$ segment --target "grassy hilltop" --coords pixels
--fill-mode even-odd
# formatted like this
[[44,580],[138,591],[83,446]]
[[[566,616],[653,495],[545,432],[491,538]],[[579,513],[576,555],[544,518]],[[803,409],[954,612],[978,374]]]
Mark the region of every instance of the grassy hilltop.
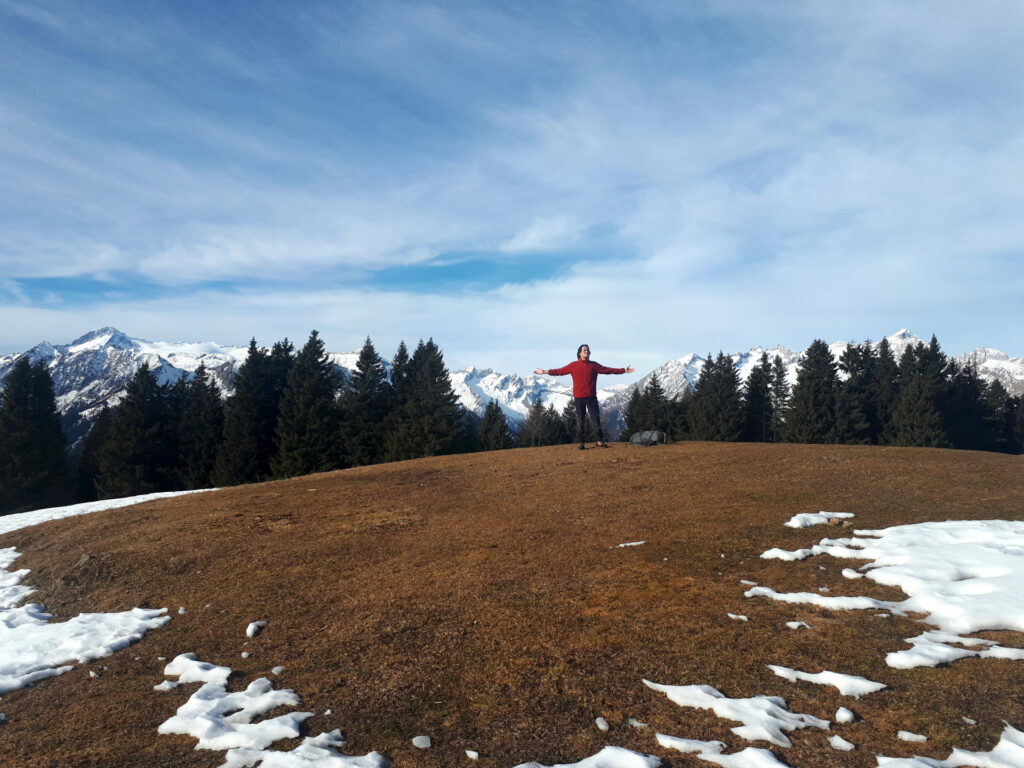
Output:
[[[843,733],[859,746],[851,753],[832,751],[825,732],[812,729],[791,732],[793,748],[771,750],[792,766],[875,766],[875,754],[945,758],[953,747],[991,750],[1004,724],[1024,725],[1024,662],[968,658],[941,669],[890,670],[883,658],[926,628],[908,618],[879,618],[871,611],[838,612],[743,597],[742,579],[785,590],[901,599],[900,590],[842,578],[840,568],[860,563],[822,558],[790,563],[758,558],[769,547],[793,549],[858,529],[946,519],[1024,519],[1024,460],[1021,456],[923,449],[775,444],[684,443],[648,449],[620,445],[581,453],[571,446],[452,456],[374,466],[170,499],[36,526],[2,536],[0,546],[16,546],[40,601],[59,621],[82,612],[166,606],[174,618],[128,649],[2,698],[0,763],[13,766],[219,766],[224,752],[195,751],[192,737],[157,735],[157,729],[197,686],[156,693],[167,660],[185,651],[233,669],[232,690],[264,675],[299,694],[310,734],[340,727],[348,738],[347,755],[379,750],[400,766],[469,766],[464,749],[480,751],[480,767],[576,761],[612,744],[660,756],[667,766],[711,765],[658,746],[653,732],[727,742],[730,753],[746,745],[712,712],[680,708],[640,682],[712,685],[728,696],[783,695],[792,710],[831,720],[838,706],[849,706],[865,719]],[[827,668],[884,682],[888,688],[854,701],[830,687],[783,681],[766,668],[771,663],[814,672]],[[783,528],[792,514],[820,510],[856,513],[850,528]],[[901,729],[927,735],[927,743],[909,744],[895,739]],[[1024,635],[1002,632],[985,635],[1024,648]],[[244,629],[254,619],[269,622],[263,633],[249,640]],[[419,751],[409,741],[418,734],[430,734],[434,747]],[[786,630],[792,620],[806,620],[812,630]],[[606,734],[593,725],[599,715],[612,725]],[[651,725],[633,729],[628,717]]]

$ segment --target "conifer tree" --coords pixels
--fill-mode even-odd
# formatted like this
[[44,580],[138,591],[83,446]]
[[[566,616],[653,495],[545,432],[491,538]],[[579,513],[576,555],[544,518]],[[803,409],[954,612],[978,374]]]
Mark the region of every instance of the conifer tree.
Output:
[[792,391],[786,414],[785,439],[789,442],[814,443],[835,442],[835,402],[838,377],[835,359],[824,340],[814,340],[806,351],[797,371],[797,381]]
[[125,396],[113,411],[109,438],[103,442],[98,455],[98,470],[95,482],[99,498],[106,499],[169,490],[173,489],[173,479],[166,469],[176,463],[173,437],[170,433],[165,388],[160,386],[148,365],[144,363],[128,383]]
[[446,454],[457,449],[463,421],[463,411],[453,390],[441,351],[432,338],[425,343],[421,340],[409,361],[403,383],[396,386],[396,399],[404,396],[404,402],[396,408],[394,421],[386,442],[386,454],[390,461]]
[[875,382],[875,359],[870,345],[855,345],[849,344],[839,359],[839,369],[846,374],[846,379],[837,382],[835,442],[851,444],[870,444],[878,441],[879,423],[877,412],[877,388]]
[[84,440],[82,454],[78,465],[75,498],[76,502],[83,502],[94,501],[98,499],[96,480],[99,469],[99,456],[103,445],[110,436],[113,418],[113,411],[108,406],[104,405]]
[[693,390],[687,386],[682,393],[668,403],[668,425],[667,436],[669,441],[678,441],[692,439],[690,433],[689,412],[693,397]]
[[[646,415],[644,412],[644,403],[639,386],[634,386],[631,392],[630,398],[624,412],[624,419],[626,426],[621,439],[627,442],[632,435],[642,431],[642,427],[640,425],[646,421]],[[573,412],[572,417],[575,422],[575,408],[573,404]]]
[[1014,436],[1014,423],[1016,419],[1017,404],[998,379],[994,379],[985,386],[982,397],[985,410],[985,423],[984,428],[986,449],[1006,453],[1019,453],[1021,449]]
[[1013,434],[1017,453],[1024,452],[1024,398],[1020,397],[1013,397],[1015,414],[1013,425]]
[[381,359],[368,335],[365,341],[356,364],[356,369],[347,383],[341,398],[342,418],[342,431],[346,464],[358,466],[372,464],[382,460],[384,451],[385,421],[392,407],[394,398],[392,387]]
[[772,361],[770,380],[771,410],[772,414],[771,425],[771,442],[778,442],[782,440],[785,429],[785,422],[790,396],[790,387],[788,381],[788,371],[780,356],[776,354]]
[[545,431],[545,408],[539,395],[534,401],[520,429],[517,443],[517,447],[523,448],[544,445]]
[[411,387],[410,374],[410,359],[407,348],[403,339],[400,343],[395,355],[392,360],[391,383],[394,396],[394,406],[398,408],[404,405],[408,398]]
[[275,477],[284,478],[331,470],[339,466],[339,430],[340,422],[336,396],[341,383],[327,354],[317,331],[313,329],[306,343],[296,356],[287,377],[287,381],[281,398],[276,433],[278,450],[271,462],[271,470]]
[[60,504],[66,500],[68,485],[66,442],[56,405],[53,381],[43,360],[31,364],[26,355],[17,360],[9,372],[0,397],[0,514],[43,508]]
[[265,480],[271,476],[271,461],[276,451],[275,437],[281,396],[294,360],[293,345],[286,339],[274,344],[271,350],[259,349],[254,337],[250,343],[246,360],[239,369],[234,380],[235,392],[227,399],[222,443],[216,461],[214,478],[217,485],[231,485]]
[[479,433],[479,442],[482,450],[487,451],[504,449],[512,447],[513,441],[504,413],[495,400],[490,400],[485,410]]
[[875,412],[877,416],[877,432],[874,439],[877,443],[885,442],[889,424],[899,391],[899,368],[887,339],[883,338],[879,343],[875,359],[872,384],[874,392],[875,406]]
[[743,413],[738,374],[731,359],[720,352],[714,361],[709,354],[699,376],[689,408],[690,439],[717,441],[738,441],[743,436]]
[[179,460],[179,488],[188,490],[211,487],[217,454],[223,436],[224,418],[224,408],[219,389],[202,362],[194,373],[193,378],[184,384],[180,414],[177,425]]
[[890,425],[890,443],[900,446],[939,447],[949,447],[941,415],[935,406],[929,382],[924,375],[916,374],[903,380]]
[[771,440],[772,422],[771,365],[766,352],[762,352],[759,363],[753,367],[743,387],[743,408],[744,420],[743,439],[756,442],[767,442]]
[[551,445],[566,444],[572,442],[574,437],[567,427],[561,413],[556,410],[553,403],[550,403],[545,411],[545,445]]
[[981,379],[974,364],[970,362],[961,367],[954,361],[949,361],[946,372],[949,378],[943,380],[945,396],[940,402],[946,436],[953,448],[973,450],[992,450],[995,439],[993,424],[995,415],[985,398],[986,384]]

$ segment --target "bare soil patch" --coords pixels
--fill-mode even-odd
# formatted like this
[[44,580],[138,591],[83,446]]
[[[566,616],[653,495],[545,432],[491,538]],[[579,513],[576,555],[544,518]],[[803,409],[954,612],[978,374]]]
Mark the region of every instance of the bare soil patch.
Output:
[[[687,443],[660,447],[579,451],[568,446],[436,458],[350,470],[175,498],[36,526],[0,537],[0,546],[16,546],[40,601],[59,621],[84,612],[167,606],[173,620],[127,650],[2,698],[0,764],[14,766],[218,766],[224,753],[195,751],[192,738],[157,735],[157,729],[197,686],[157,693],[165,661],[184,651],[232,668],[234,690],[263,675],[299,694],[311,734],[341,727],[351,755],[377,749],[401,766],[466,766],[465,748],[481,752],[480,766],[572,762],[613,744],[661,756],[668,767],[707,764],[658,747],[654,731],[742,746],[726,722],[707,712],[679,708],[640,682],[713,685],[728,696],[782,695],[793,710],[832,720],[838,706],[850,706],[864,719],[841,732],[859,747],[849,754],[832,751],[822,730],[792,733],[793,749],[772,751],[794,766],[875,766],[874,755],[946,757],[952,748],[991,749],[1006,721],[1024,728],[1024,662],[968,659],[940,669],[892,670],[883,657],[926,628],[908,619],[875,617],[871,612],[834,612],[743,597],[741,578],[778,589],[901,598],[898,590],[840,576],[847,562],[819,558],[793,564],[758,559],[770,547],[794,549],[851,529],[816,527],[795,531],[781,525],[796,512],[851,511],[856,529],[946,519],[1023,519],[1024,459],[972,452],[866,447]],[[890,687],[855,702],[829,687],[783,681],[766,668],[769,662],[815,673],[825,668],[884,682]],[[929,736],[926,744],[907,744],[895,738],[901,728]],[[263,633],[249,641],[244,630],[253,619],[269,622]],[[418,734],[430,734],[434,747],[423,752],[409,743]],[[992,633],[1003,644],[1024,646],[1016,633]],[[813,630],[786,630],[791,620],[807,620]],[[593,725],[599,715],[612,725],[606,734]],[[651,725],[645,730],[627,725],[630,716]],[[728,612],[749,616],[748,623],[729,619]]]

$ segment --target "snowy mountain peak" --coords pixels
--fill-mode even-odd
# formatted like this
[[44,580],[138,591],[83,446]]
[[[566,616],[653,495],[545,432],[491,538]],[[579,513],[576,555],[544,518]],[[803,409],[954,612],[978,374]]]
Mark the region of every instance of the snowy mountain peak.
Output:
[[80,337],[67,346],[68,352],[82,352],[107,346],[118,349],[127,350],[133,348],[133,340],[116,328],[109,326],[94,330]]

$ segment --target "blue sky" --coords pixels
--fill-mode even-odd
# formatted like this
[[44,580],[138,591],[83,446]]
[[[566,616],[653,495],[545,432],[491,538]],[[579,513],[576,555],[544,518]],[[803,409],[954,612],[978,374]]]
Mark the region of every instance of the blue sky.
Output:
[[19,352],[45,339],[58,344],[105,324],[148,339],[244,343],[305,338],[314,327],[336,352],[357,348],[368,333],[386,357],[404,340],[434,336],[452,368],[473,364],[513,373],[565,364],[583,340],[606,365],[635,365],[640,373],[688,352],[741,351],[755,345],[803,348],[813,339],[875,339],[905,327],[957,354],[983,344],[1024,355],[1024,6],[1016,2],[551,2],[521,3],[273,2],[0,2],[0,353]]

